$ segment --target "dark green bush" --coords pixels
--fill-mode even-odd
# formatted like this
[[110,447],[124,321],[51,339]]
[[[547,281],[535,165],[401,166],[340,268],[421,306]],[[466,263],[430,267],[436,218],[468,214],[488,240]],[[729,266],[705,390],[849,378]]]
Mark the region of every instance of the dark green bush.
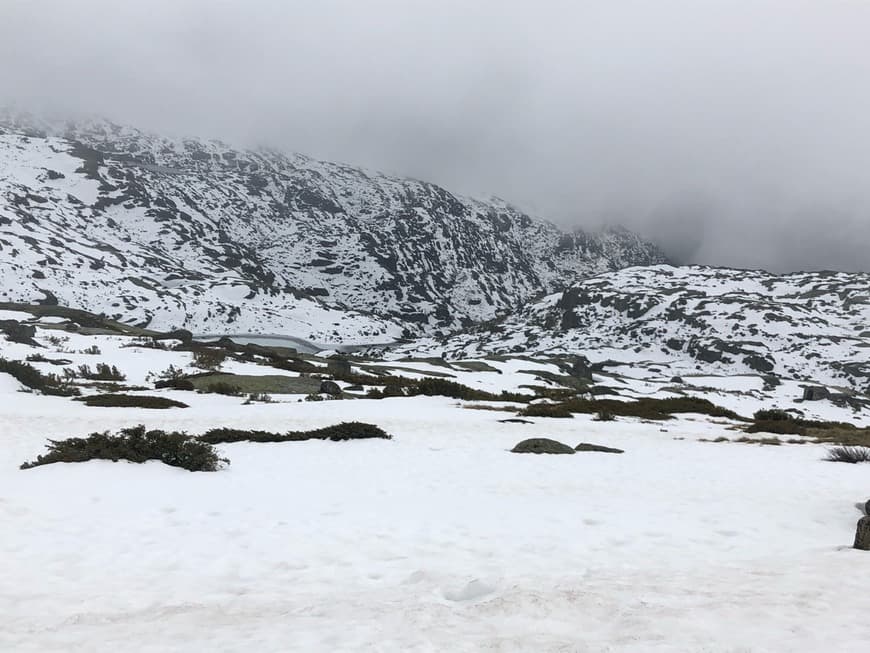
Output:
[[766,420],[756,421],[744,429],[746,433],[769,433],[783,435],[803,435],[806,429],[795,420],[791,419],[774,419],[772,420]]
[[154,460],[191,471],[216,471],[230,461],[221,457],[210,444],[198,440],[182,432],[146,431],[143,425],[130,428],[123,429],[116,435],[111,435],[107,432],[90,434],[87,438],[72,438],[58,441],[49,439],[48,454],[38,456],[36,461],[22,464],[20,469],[27,469],[42,465],[60,462],[83,462],[95,459],[111,460],[115,462],[122,459],[137,463]]
[[203,370],[214,371],[218,370],[227,358],[227,353],[223,349],[215,348],[201,348],[193,351],[193,358],[192,365]]
[[531,404],[525,407],[519,414],[526,417],[539,417],[562,418],[572,418],[574,414],[563,404],[552,404],[540,403],[538,404]]
[[126,376],[120,372],[116,366],[105,363],[97,363],[95,372],[87,365],[80,365],[78,368],[78,375],[84,379],[104,381],[122,381],[126,380]]
[[312,440],[312,439],[337,441],[375,438],[388,439],[392,437],[376,425],[358,422],[344,422],[339,424],[309,431],[293,431],[282,433],[254,430],[246,430],[230,428],[220,428],[212,429],[198,437],[201,441],[213,444],[247,441],[256,442],[286,442]]
[[155,389],[162,389],[166,388],[187,391],[194,391],[195,389],[193,382],[185,378],[176,378],[172,379],[165,379],[154,382]]
[[158,409],[179,408],[188,408],[187,404],[167,398],[143,395],[107,394],[102,394],[77,398],[76,401],[84,402],[86,406],[101,407],[113,407],[136,408]]
[[[665,399],[642,399],[634,401],[625,401],[610,399],[587,399],[577,398],[550,405],[552,412],[594,414],[604,414],[654,420],[671,420],[672,414],[683,413],[697,413],[734,419],[742,419],[736,413],[717,406],[707,400],[690,397],[678,397]],[[533,417],[536,404],[527,407],[521,414]]]
[[780,409],[764,409],[755,412],[753,416],[754,421],[759,422],[782,421],[792,421],[796,418],[784,410]]
[[80,394],[79,390],[53,374],[44,375],[31,365],[20,361],[12,361],[0,358],[0,373],[4,372],[10,374],[24,386],[41,392],[46,395],[61,396],[76,396]]

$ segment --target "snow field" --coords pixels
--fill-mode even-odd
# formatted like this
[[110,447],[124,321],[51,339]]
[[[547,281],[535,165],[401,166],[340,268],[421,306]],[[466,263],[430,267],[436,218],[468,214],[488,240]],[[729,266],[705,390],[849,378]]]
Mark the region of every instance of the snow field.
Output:
[[[192,408],[166,411],[89,408],[67,400],[15,393],[5,385],[1,396],[3,447],[0,451],[0,578],[0,650],[21,651],[361,651],[860,651],[870,636],[867,555],[848,548],[858,514],[851,505],[868,494],[867,469],[821,462],[823,448],[815,446],[770,447],[698,443],[694,438],[723,434],[722,427],[692,415],[664,424],[597,423],[582,415],[570,420],[536,420],[534,425],[500,424],[505,413],[464,409],[448,398],[420,398],[239,406],[239,400],[183,393]],[[350,419],[375,422],[395,436],[394,441],[321,442],[221,445],[233,464],[219,473],[190,473],[156,463],[141,465],[100,461],[19,471],[17,465],[41,452],[44,440],[139,423],[198,432],[223,424],[275,430],[312,428]],[[546,435],[570,444],[588,441],[625,448],[625,455],[528,456],[508,453],[517,440]]]

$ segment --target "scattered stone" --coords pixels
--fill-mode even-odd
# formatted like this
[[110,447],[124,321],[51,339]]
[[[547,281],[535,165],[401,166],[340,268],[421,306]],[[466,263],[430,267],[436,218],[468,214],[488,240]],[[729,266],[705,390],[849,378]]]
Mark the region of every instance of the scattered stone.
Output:
[[580,443],[575,447],[575,451],[590,452],[596,452],[620,454],[624,453],[624,450],[590,443]]
[[336,396],[339,396],[343,393],[339,385],[333,381],[327,380],[323,380],[320,385],[319,392],[325,394]]
[[545,438],[535,438],[525,440],[517,444],[511,451],[515,453],[554,454],[575,454],[574,449],[569,446],[554,440]]
[[507,423],[528,424],[533,424],[534,422],[527,420],[519,418],[508,418],[506,419],[499,420],[500,423]]

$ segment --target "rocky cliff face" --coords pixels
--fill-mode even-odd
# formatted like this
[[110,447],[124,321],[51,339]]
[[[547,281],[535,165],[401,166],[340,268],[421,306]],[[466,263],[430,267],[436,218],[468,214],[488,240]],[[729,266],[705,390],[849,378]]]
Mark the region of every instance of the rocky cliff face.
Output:
[[282,333],[320,340],[377,341],[407,335],[442,333],[492,318],[537,296],[558,290],[587,275],[628,266],[656,264],[665,260],[656,248],[625,230],[565,233],[498,200],[484,201],[459,197],[435,185],[272,151],[244,151],[213,141],[168,139],[102,121],[72,124],[46,124],[7,115],[0,122],[0,301],[49,300],[157,328],[185,327],[197,331]]

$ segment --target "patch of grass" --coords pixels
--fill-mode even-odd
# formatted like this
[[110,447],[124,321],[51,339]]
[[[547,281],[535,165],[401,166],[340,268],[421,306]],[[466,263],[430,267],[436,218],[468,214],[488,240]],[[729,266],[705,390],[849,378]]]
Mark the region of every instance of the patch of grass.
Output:
[[87,396],[75,399],[75,401],[82,401],[86,406],[101,407],[144,408],[151,409],[188,408],[187,404],[167,398],[143,395],[128,395],[127,394],[104,394]]
[[192,375],[184,378],[191,382],[196,390],[210,392],[209,386],[216,384],[223,384],[236,388],[240,394],[299,394],[318,393],[322,380],[309,377],[294,377],[283,375],[249,375],[220,373],[216,374]]
[[33,390],[37,390],[46,395],[61,396],[76,396],[80,394],[79,390],[54,374],[45,375],[28,363],[0,358],[0,373],[8,373],[23,385]]
[[870,447],[870,428],[857,428],[855,427],[847,428],[840,426],[823,428],[807,428],[803,435],[815,443],[836,444],[846,446],[855,446]]
[[515,412],[517,408],[509,406],[497,406],[485,404],[464,404],[461,408],[476,410],[482,410],[504,412]]
[[829,449],[825,460],[832,462],[841,462],[855,464],[865,462],[870,462],[870,448],[859,446],[840,446]]
[[290,431],[285,433],[227,428],[220,428],[212,429],[199,436],[199,440],[212,444],[239,442],[244,441],[268,443],[273,442],[291,442],[311,440],[321,440],[340,441],[377,438],[390,440],[391,436],[378,426],[360,422],[343,422],[339,424],[309,431]]
[[814,438],[818,442],[826,442],[850,445],[859,445],[865,442],[870,443],[870,429],[860,429],[849,423],[812,420],[807,420],[778,409],[758,410],[754,415],[754,421],[744,429],[747,433],[769,433],[781,435],[796,435]]
[[137,463],[142,463],[149,460],[157,460],[169,465],[192,471],[216,471],[228,463],[229,459],[221,458],[214,446],[181,432],[147,431],[143,425],[122,429],[117,435],[111,435],[107,432],[90,434],[87,438],[71,438],[63,440],[49,440],[48,453],[38,456],[36,460],[22,464],[21,470],[59,462],[82,462],[97,459],[117,461],[122,459]]
[[242,396],[242,390],[239,386],[224,382],[214,382],[206,385],[204,389],[200,390],[200,392],[219,394],[230,396]]
[[777,420],[771,420],[757,421],[750,425],[744,430],[748,433],[768,433],[784,435],[801,435],[805,434],[805,428],[795,421],[790,419],[786,420]]

